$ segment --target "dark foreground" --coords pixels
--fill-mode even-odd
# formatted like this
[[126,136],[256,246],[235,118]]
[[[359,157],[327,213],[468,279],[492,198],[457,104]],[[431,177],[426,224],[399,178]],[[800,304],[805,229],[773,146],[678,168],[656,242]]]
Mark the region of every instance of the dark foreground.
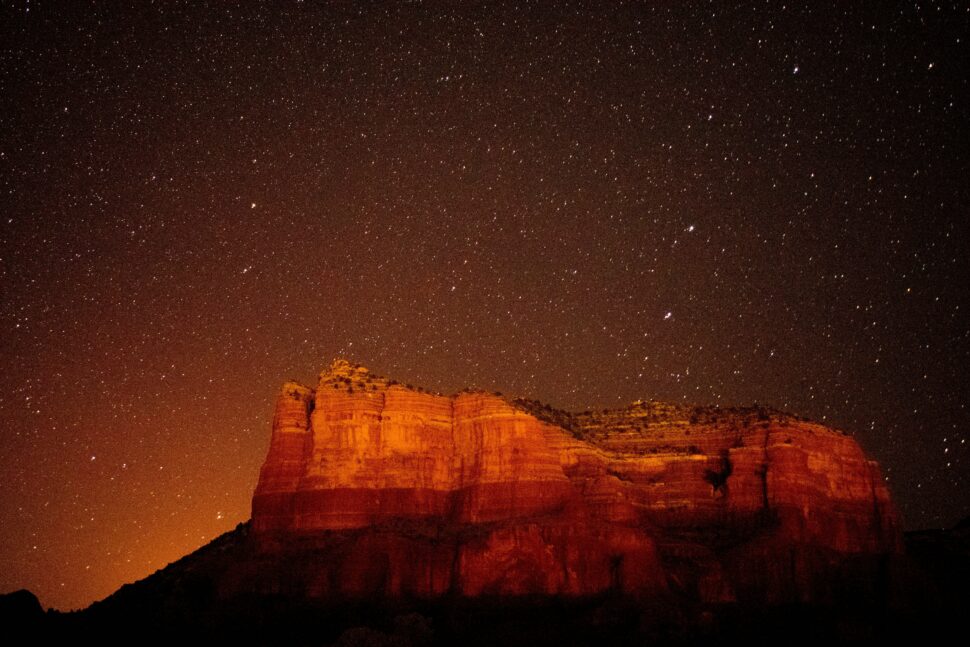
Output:
[[[672,594],[643,600],[609,595],[578,599],[546,598],[487,599],[445,598],[432,601],[321,603],[288,597],[285,593],[220,599],[204,575],[177,563],[136,584],[126,586],[107,599],[77,613],[43,612],[32,595],[24,591],[0,597],[0,618],[6,636],[23,635],[27,644],[66,643],[81,639],[107,644],[170,644],[174,642],[259,645],[373,645],[401,647],[435,645],[609,645],[750,643],[755,644],[879,644],[910,640],[922,642],[963,633],[970,594],[970,523],[964,522],[950,531],[925,531],[907,534],[907,555],[889,568],[885,595],[876,600],[847,595],[837,605],[813,606],[795,604],[765,608],[727,604],[704,607]],[[213,546],[230,556],[244,528],[227,535]]]

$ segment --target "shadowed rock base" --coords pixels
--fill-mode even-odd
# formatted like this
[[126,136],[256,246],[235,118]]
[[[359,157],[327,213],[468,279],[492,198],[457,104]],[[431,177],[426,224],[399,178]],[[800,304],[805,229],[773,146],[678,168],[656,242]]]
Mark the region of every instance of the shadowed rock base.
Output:
[[[322,552],[311,544],[271,559],[257,547],[246,524],[137,584],[128,585],[83,612],[68,614],[48,612],[45,624],[32,624],[31,638],[42,643],[76,641],[79,637],[102,644],[170,644],[174,642],[255,645],[394,645],[399,647],[441,645],[683,645],[712,641],[747,644],[817,645],[822,644],[931,644],[959,627],[968,599],[964,590],[940,588],[956,583],[934,570],[935,560],[925,563],[901,557],[885,560],[866,558],[842,561],[839,573],[824,569],[831,598],[828,602],[769,604],[753,602],[703,603],[685,593],[666,590],[640,597],[612,591],[585,596],[483,594],[473,597],[450,594],[421,598],[406,594],[384,597],[347,595],[336,598],[306,597],[307,575],[326,571],[337,553],[351,554],[361,535],[350,533],[332,537],[333,544]],[[943,550],[958,573],[966,573],[969,562],[966,543],[939,536],[917,542]],[[244,591],[242,581],[282,583],[278,591]],[[371,544],[355,554],[374,554],[391,547]],[[368,533],[371,543],[379,536]]]

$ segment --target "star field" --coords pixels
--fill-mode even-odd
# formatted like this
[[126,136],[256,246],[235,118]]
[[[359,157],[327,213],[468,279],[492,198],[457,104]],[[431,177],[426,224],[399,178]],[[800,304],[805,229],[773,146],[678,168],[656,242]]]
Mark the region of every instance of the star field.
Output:
[[222,3],[135,3],[131,6],[13,2],[0,12],[0,591],[30,587],[47,607],[78,608],[182,556],[248,518],[251,493],[267,446],[275,391],[289,377],[308,383],[338,354],[385,375],[447,393],[474,386],[538,399],[561,408],[609,407],[644,398],[722,405],[763,403],[824,421],[851,434],[880,463],[908,528],[949,526],[970,513],[968,250],[967,43],[970,11],[959,3],[878,3],[870,7],[725,3],[361,3],[289,3],[273,9]]

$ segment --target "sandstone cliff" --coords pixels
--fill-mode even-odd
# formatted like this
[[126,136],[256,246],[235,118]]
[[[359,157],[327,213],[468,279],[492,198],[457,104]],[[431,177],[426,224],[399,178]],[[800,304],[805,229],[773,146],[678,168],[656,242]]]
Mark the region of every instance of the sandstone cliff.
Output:
[[[339,359],[321,375],[316,389],[285,383],[277,401],[270,447],[253,499],[252,531],[261,556],[223,585],[235,590],[286,591],[311,597],[485,595],[582,595],[613,591],[636,595],[676,595],[706,603],[811,601],[826,603],[853,591],[866,596],[883,558],[900,552],[898,519],[879,470],[852,438],[824,426],[763,409],[719,410],[638,402],[623,410],[573,414],[478,391],[441,396],[393,383]],[[280,570],[280,560],[299,565]]]

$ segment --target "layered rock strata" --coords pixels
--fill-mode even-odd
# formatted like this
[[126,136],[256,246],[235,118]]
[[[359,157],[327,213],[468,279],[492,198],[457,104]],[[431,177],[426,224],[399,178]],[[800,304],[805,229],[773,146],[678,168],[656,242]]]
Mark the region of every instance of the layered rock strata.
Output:
[[295,589],[309,596],[588,595],[612,590],[635,595],[682,595],[703,602],[829,600],[850,586],[863,588],[884,557],[900,551],[898,519],[879,469],[850,437],[821,425],[763,409],[718,410],[638,402],[623,410],[569,414],[534,403],[477,391],[441,397],[371,375],[367,369],[338,360],[321,375],[316,390],[291,382],[284,385],[277,402],[270,447],[253,500],[252,532],[264,556],[301,555],[307,568],[276,577],[266,568],[246,586]]

